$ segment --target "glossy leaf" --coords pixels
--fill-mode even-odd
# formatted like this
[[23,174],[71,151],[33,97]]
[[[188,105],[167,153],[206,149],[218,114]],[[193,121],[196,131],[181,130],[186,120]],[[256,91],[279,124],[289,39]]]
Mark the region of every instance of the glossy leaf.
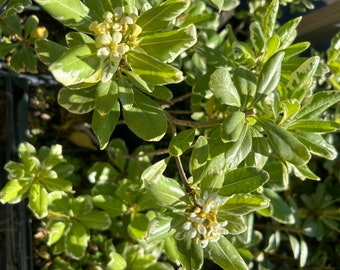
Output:
[[97,112],[102,116],[104,116],[111,112],[114,107],[118,107],[114,105],[118,102],[118,85],[116,81],[115,80],[111,80],[107,82],[99,82],[96,89],[95,103],[95,107],[96,111]]
[[108,114],[104,115],[100,115],[96,110],[93,112],[92,121],[92,128],[99,141],[100,147],[100,149],[104,149],[107,145],[111,137],[113,131],[119,119],[120,115],[119,103],[118,102],[114,104],[113,108]]
[[275,27],[277,15],[279,7],[279,1],[277,0],[273,0],[270,4],[266,10],[265,14],[262,20],[262,26],[266,37],[271,37],[273,33]]
[[126,207],[122,201],[115,197],[109,195],[105,195],[99,194],[100,195],[93,196],[92,199],[94,205],[104,210],[111,217],[116,217],[122,214],[127,210]]
[[49,69],[57,80],[64,85],[67,86],[83,82],[91,76],[95,72],[99,65],[99,59],[94,53],[95,47],[87,44],[83,44],[71,48],[67,51],[55,62],[49,67]]
[[216,98],[223,104],[238,107],[240,107],[241,104],[239,95],[231,79],[231,77],[227,68],[217,68],[212,74],[210,78],[209,84],[209,88],[213,93]]
[[15,179],[8,182],[7,182],[5,186],[1,189],[0,196],[0,201],[2,204],[9,203],[14,204],[19,202],[25,198],[28,194],[28,192],[31,186],[31,181],[19,181]]
[[65,227],[66,229],[67,223],[64,221],[59,221],[56,219],[50,219],[46,226],[46,228],[48,232],[48,238],[47,245],[51,246],[52,245],[59,241],[65,232]]
[[151,241],[149,242],[156,241],[166,239],[173,235],[175,233],[175,229],[171,227],[172,218],[165,216],[159,216],[157,217],[151,221],[148,227],[148,231],[146,239],[146,241]]
[[252,139],[250,129],[248,124],[247,124],[245,125],[244,125],[241,133],[238,140],[234,142],[230,142],[226,144],[225,145],[225,150],[224,154],[226,159],[226,164],[229,169],[235,168],[238,165],[247,157],[251,150],[252,146]]
[[181,71],[169,65],[164,63],[157,59],[149,55],[142,53],[132,52],[132,51],[127,54],[127,58],[128,62],[131,66],[132,71],[136,73],[144,80],[149,83],[157,85],[162,85],[172,83],[177,83],[183,80],[183,75]]
[[169,158],[165,158],[167,159],[163,159],[148,167],[148,168],[144,170],[141,176],[141,180],[145,182],[146,185],[151,185],[155,182],[159,181],[159,180],[166,168],[169,161]]
[[332,160],[336,158],[337,154],[337,152],[333,145],[329,144],[322,136],[323,135],[312,133],[295,133],[296,138],[305,145],[312,154],[319,156],[323,158]]
[[201,245],[197,243],[194,239],[189,238],[185,238],[182,240],[177,240],[176,242],[178,251],[179,259],[181,263],[185,269],[196,270],[202,269],[201,268],[203,264],[204,260],[204,258],[203,249]]
[[152,32],[156,32],[165,29],[169,24],[173,20],[189,7],[190,1],[184,0],[170,0],[162,3],[158,6],[156,6],[142,13],[139,17],[136,23],[143,29],[143,33],[151,31]]
[[228,198],[224,204],[220,206],[218,210],[220,214],[233,215],[244,215],[256,210],[265,208],[269,206],[269,200],[265,197],[247,194],[235,194]]
[[146,53],[164,62],[170,62],[174,61],[176,57],[189,48],[193,46],[196,42],[196,30],[193,24],[188,26],[188,27],[176,30],[164,32],[160,32],[143,37],[139,44],[139,48],[143,49]]
[[221,126],[221,138],[223,142],[234,142],[238,140],[239,139],[245,124],[245,115],[244,113],[240,111],[236,111],[227,116],[223,122]]
[[303,165],[307,163],[311,157],[309,152],[307,148],[297,139],[289,132],[270,122],[266,120],[261,120],[260,122],[265,131],[269,141],[271,145],[275,150],[280,157],[285,160],[295,165]]
[[66,47],[58,43],[49,40],[43,39],[39,39],[35,41],[35,48],[37,55],[41,61],[45,64],[49,66],[50,65],[54,62],[60,57],[67,51]]
[[187,200],[186,193],[181,185],[175,180],[161,175],[161,176],[154,180],[148,181],[145,182],[145,187],[146,189],[157,203],[159,205],[168,207],[172,207],[182,203],[183,201]]
[[222,186],[224,178],[224,174],[223,171],[217,170],[208,170],[206,169],[207,172],[204,174],[202,178],[200,183],[200,187],[202,192],[208,191],[209,193],[210,194],[216,192],[220,191],[219,190]]
[[321,91],[316,93],[309,99],[304,104],[300,111],[296,114],[295,118],[298,119],[314,119],[316,118],[323,112],[328,108],[340,101],[340,91],[334,91]]
[[85,227],[79,222],[75,220],[72,223],[66,237],[66,251],[69,256],[73,258],[78,259],[82,258],[85,254],[86,248],[90,237]]
[[84,215],[78,216],[78,220],[84,225],[88,228],[93,229],[99,230],[103,230],[108,229],[108,228],[111,224],[111,220],[110,217],[107,213],[103,211],[94,210]]
[[123,108],[123,112],[124,118],[128,127],[138,136],[143,139],[149,141],[157,141],[161,139],[164,135],[167,129],[167,120],[164,111],[159,107],[157,103],[150,98],[140,92],[136,91],[134,94],[134,102],[132,108],[128,110]]
[[316,120],[300,120],[296,122],[293,122],[295,123],[289,125],[288,130],[300,131],[303,132],[324,133],[334,132],[340,129],[340,124],[335,122],[330,121]]
[[266,171],[253,167],[246,167],[242,168],[239,168],[226,173],[223,184],[218,194],[222,196],[230,196],[237,193],[248,193],[253,191],[260,187],[268,181],[269,177],[268,173]]
[[[123,106],[124,109],[129,110],[132,108],[134,99],[134,91],[131,86],[127,79],[122,76],[118,75],[118,96],[122,106]],[[138,75],[133,73],[134,72],[129,72],[134,75],[133,76],[129,76],[129,78],[135,78],[138,76],[139,80],[145,83],[146,84]],[[137,87],[139,86],[134,80],[133,85],[134,83]]]
[[249,29],[250,35],[250,39],[256,53],[259,54],[263,51],[265,43],[265,39],[264,34],[262,30],[261,25],[258,21],[255,21],[250,24]]
[[250,105],[254,98],[256,91],[257,85],[257,81],[256,77],[250,70],[243,68],[236,68],[234,72],[233,80],[236,88],[238,90],[242,106],[241,107],[242,110],[245,110]]
[[228,223],[225,228],[228,230],[229,234],[236,235],[238,235],[244,232],[248,229],[248,230],[251,228],[247,228],[246,224],[245,223],[244,218],[243,216],[233,215],[229,215],[225,213],[220,213],[219,211],[218,215],[218,219],[221,221],[228,221]]
[[296,29],[302,18],[301,16],[288,21],[276,30],[276,34],[280,37],[280,48],[285,48],[289,46],[293,42],[296,37],[297,33],[297,31]]
[[295,98],[301,102],[309,90],[309,86],[318,66],[320,59],[317,55],[313,57],[309,58],[297,69],[292,73],[290,79],[287,84],[288,98],[291,99]]
[[36,0],[36,2],[55,19],[64,25],[79,31],[85,32],[89,31],[88,27],[91,22],[89,15],[89,11],[88,7],[84,5],[81,1],[77,0]]
[[46,190],[42,185],[35,183],[33,183],[29,191],[29,200],[28,207],[30,208],[37,218],[42,219],[42,218],[47,216],[48,212],[47,205],[48,207],[48,194]]
[[199,181],[201,177],[204,170],[204,166],[206,163],[208,159],[209,155],[209,150],[208,143],[205,137],[203,136],[199,136],[195,144],[191,155],[189,169],[193,177],[195,182]]
[[94,40],[89,36],[81,32],[70,32],[66,34],[66,42],[68,47],[72,47],[77,46],[84,43],[94,43]]
[[267,39],[266,46],[266,52],[264,58],[264,62],[266,62],[278,49],[280,45],[280,40],[278,36],[276,35],[274,35]]
[[175,156],[179,156],[183,154],[187,149],[189,149],[194,140],[195,133],[195,129],[187,129],[178,133],[170,142],[169,147],[169,151],[170,155]]
[[281,69],[281,63],[283,59],[284,55],[284,53],[280,52],[274,55],[266,62],[261,71],[259,77],[257,85],[257,89],[255,99],[253,103],[254,104],[272,92],[277,86],[280,79]]
[[58,103],[63,107],[69,111],[69,112],[77,114],[84,114],[92,111],[95,107],[95,102],[96,86],[80,89],[70,89],[66,87],[64,87],[58,91]]
[[278,193],[270,189],[266,189],[265,188],[264,193],[270,200],[270,207],[272,211],[271,213],[271,217],[281,223],[288,224],[292,224],[295,222],[295,218],[289,206]]
[[228,270],[247,270],[248,268],[246,264],[241,256],[236,249],[233,244],[228,241],[226,237],[221,237],[219,241],[215,242],[210,242],[207,249],[210,258],[223,269]]

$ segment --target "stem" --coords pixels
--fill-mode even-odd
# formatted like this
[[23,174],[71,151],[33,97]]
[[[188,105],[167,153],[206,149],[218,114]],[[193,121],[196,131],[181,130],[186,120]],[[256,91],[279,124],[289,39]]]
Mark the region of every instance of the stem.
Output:
[[304,230],[301,229],[288,227],[284,226],[280,226],[264,224],[255,224],[254,227],[258,229],[272,230],[276,231],[277,230],[288,232],[292,232],[304,235],[306,234]]
[[187,120],[183,120],[175,118],[169,114],[167,113],[166,113],[169,123],[173,125],[183,126],[195,128],[201,128],[215,126],[219,125],[223,123],[223,119],[214,120],[203,122],[198,122]]

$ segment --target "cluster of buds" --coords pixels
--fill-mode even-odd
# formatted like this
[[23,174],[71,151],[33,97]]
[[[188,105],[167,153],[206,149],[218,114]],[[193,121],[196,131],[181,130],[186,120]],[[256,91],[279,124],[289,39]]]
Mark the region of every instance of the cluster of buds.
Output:
[[135,23],[138,17],[137,9],[132,13],[125,16],[122,8],[115,8],[113,13],[109,11],[103,14],[103,21],[99,23],[95,21],[90,24],[89,30],[93,32],[95,39],[95,45],[97,49],[97,56],[101,58],[102,76],[102,81],[109,81],[118,68],[124,55],[131,49],[137,46],[138,36],[142,31],[141,27]]
[[217,200],[217,193],[212,193],[210,194],[205,190],[203,197],[198,199],[197,205],[189,209],[186,213],[186,217],[187,221],[183,224],[182,228],[183,230],[178,232],[175,236],[178,239],[182,239],[185,237],[193,238],[200,243],[203,248],[207,246],[209,242],[217,242],[222,235],[228,234],[228,230],[224,227],[228,224],[228,221],[218,222],[217,217],[217,210],[219,203]]

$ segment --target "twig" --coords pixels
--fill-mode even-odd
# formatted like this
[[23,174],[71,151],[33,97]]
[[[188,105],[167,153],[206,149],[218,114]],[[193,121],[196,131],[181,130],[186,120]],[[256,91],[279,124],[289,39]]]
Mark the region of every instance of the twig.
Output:
[[203,122],[197,122],[189,120],[184,120],[175,118],[168,113],[166,112],[167,117],[170,124],[174,125],[190,127],[195,128],[201,128],[215,126],[219,125],[223,123],[223,119],[214,120]]

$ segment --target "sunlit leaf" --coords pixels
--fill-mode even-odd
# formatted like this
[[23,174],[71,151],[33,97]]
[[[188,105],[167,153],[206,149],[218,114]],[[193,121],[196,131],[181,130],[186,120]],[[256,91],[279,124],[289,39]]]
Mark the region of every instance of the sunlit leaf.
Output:
[[134,94],[134,102],[132,107],[128,110],[123,108],[123,112],[124,118],[128,127],[138,136],[143,139],[149,141],[159,141],[164,135],[167,129],[167,120],[164,111],[159,107],[157,103],[150,98],[140,92],[136,91]]
[[186,269],[194,270],[198,270],[202,267],[204,260],[203,249],[199,243],[198,243],[193,239],[187,237],[182,240],[177,240],[176,242],[178,251],[179,259],[181,263],[185,268]]
[[223,185],[219,191],[219,195],[224,196],[230,196],[237,193],[248,193],[253,191],[260,187],[269,180],[269,176],[266,171],[253,167],[245,167],[243,168],[239,168],[226,173],[224,179]]
[[187,129],[180,132],[170,141],[169,148],[169,153],[173,156],[179,156],[183,154],[188,148],[189,150],[190,145],[193,143],[195,134],[195,129]]
[[229,242],[225,237],[221,237],[219,241],[215,242],[210,242],[208,245],[208,252],[210,259],[211,259],[221,267],[226,270],[247,270],[248,268],[242,257],[240,255],[232,243]]
[[78,259],[82,258],[85,254],[86,248],[91,235],[89,235],[87,230],[86,229],[79,221],[73,220],[72,225],[71,225],[66,237],[66,251],[69,256],[73,258]]

